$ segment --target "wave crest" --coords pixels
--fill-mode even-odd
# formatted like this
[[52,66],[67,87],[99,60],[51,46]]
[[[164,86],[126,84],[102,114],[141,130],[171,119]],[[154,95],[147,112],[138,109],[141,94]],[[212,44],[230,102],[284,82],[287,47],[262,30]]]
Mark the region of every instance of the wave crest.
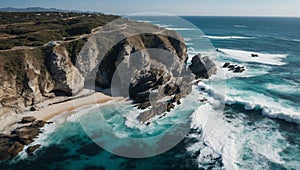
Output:
[[[288,56],[287,54],[274,54],[260,53],[251,51],[247,51],[228,49],[219,49],[217,50],[224,54],[231,58],[232,58],[245,62],[253,62],[265,64],[272,65],[283,65],[287,64],[282,60]],[[252,57],[252,54],[256,54],[259,56],[257,57]]]
[[224,39],[222,40],[231,39],[254,39],[254,37],[250,37],[236,36],[214,36],[210,35],[212,36],[207,35],[202,37],[205,37],[203,38],[216,39]]
[[204,92],[208,95],[224,104],[228,105],[232,105],[239,104],[243,105],[245,110],[257,110],[261,112],[261,114],[265,115],[271,118],[275,118],[295,123],[300,124],[300,114],[296,111],[300,108],[296,109],[290,107],[284,106],[284,101],[277,102],[272,100],[266,96],[262,95],[257,95],[251,98],[244,99],[241,97],[230,97],[227,95],[222,94],[202,83],[199,83],[199,89],[205,89]]

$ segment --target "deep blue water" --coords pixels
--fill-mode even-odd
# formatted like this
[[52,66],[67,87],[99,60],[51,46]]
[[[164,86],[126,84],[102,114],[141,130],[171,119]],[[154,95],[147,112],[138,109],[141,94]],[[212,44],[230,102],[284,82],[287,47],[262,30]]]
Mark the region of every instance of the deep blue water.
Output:
[[[300,18],[234,17],[205,17],[185,16],[180,18],[164,17],[135,17],[134,19],[142,20],[178,31],[185,39],[190,57],[196,53],[214,51],[210,53],[218,65],[218,75],[211,80],[203,82],[198,86],[204,86],[210,90],[202,92],[195,86],[191,96],[184,100],[182,105],[177,107],[170,116],[153,123],[157,127],[148,129],[144,135],[158,134],[176,123],[190,123],[192,127],[189,134],[177,145],[169,151],[154,157],[139,159],[133,159],[117,156],[102,149],[92,142],[77,119],[59,118],[55,121],[56,130],[36,142],[44,143],[44,147],[37,151],[35,156],[27,156],[23,154],[13,161],[2,163],[0,169],[18,169],[26,167],[30,169],[148,169],[196,169],[205,168],[212,169],[300,169],[300,113],[299,109],[300,93]],[[89,118],[81,117],[81,122],[87,119],[91,126],[95,123],[90,117],[98,113],[100,109],[105,118],[114,129],[129,135],[136,135],[138,130],[125,125],[127,112],[134,111],[134,109],[124,110],[124,117],[113,113],[112,106],[101,107],[96,110],[88,112]],[[246,71],[241,74],[234,74],[221,67],[225,62],[246,66]],[[205,109],[218,105],[214,103],[224,104],[222,110],[214,109],[207,113]],[[210,103],[204,104],[197,101],[205,96]],[[256,53],[260,56],[256,61],[249,57],[252,53]],[[198,123],[206,117],[211,117],[204,123]],[[214,131],[209,131],[210,123],[214,125]],[[216,52],[214,48],[218,48],[221,52]],[[45,131],[49,131],[52,127],[47,127]]]

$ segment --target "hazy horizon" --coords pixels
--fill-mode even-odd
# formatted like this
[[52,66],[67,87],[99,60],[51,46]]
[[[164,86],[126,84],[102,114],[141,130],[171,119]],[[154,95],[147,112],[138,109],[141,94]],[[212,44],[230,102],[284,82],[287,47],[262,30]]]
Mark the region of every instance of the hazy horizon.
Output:
[[177,0],[166,0],[162,2],[158,0],[146,1],[131,0],[123,1],[111,0],[113,1],[95,0],[86,0],[88,1],[75,0],[71,3],[67,1],[49,0],[42,1],[34,0],[20,1],[22,0],[17,0],[13,1],[1,1],[0,6],[3,8],[9,7],[20,8],[36,7],[49,8],[53,8],[69,10],[90,11],[108,13],[106,14],[127,15],[138,13],[149,12],[167,13],[168,14],[183,16],[244,16],[275,17],[300,17],[300,0],[289,0],[285,1],[275,0],[267,0],[263,1],[255,0],[250,1],[228,0],[224,1],[216,0],[188,0],[184,2]]

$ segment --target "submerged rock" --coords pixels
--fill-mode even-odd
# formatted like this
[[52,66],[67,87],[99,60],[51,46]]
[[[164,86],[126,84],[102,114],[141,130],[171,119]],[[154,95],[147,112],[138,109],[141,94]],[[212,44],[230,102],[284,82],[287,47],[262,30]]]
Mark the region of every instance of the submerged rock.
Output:
[[205,98],[201,99],[200,102],[203,102],[201,103],[206,102],[209,100]]
[[231,63],[228,62],[224,63],[223,68],[227,68],[230,64]]
[[14,134],[15,134],[20,142],[25,145],[27,145],[33,142],[34,140],[34,138],[36,138],[40,132],[41,131],[37,128],[29,126],[23,126],[25,127],[21,127],[16,129],[11,133]]
[[232,71],[234,73],[241,73],[245,71],[246,70],[244,66],[240,66],[231,64],[226,62],[223,66],[223,68],[228,68],[228,71]]
[[178,99],[176,103],[178,104],[176,105],[179,105],[181,104],[181,101],[179,100]]
[[235,69],[235,65],[229,65],[228,68],[229,72],[230,71]]
[[[13,158],[18,155],[18,153],[22,151],[25,145],[28,145],[32,143],[37,136],[41,133],[40,128],[44,126],[45,122],[41,120],[37,120],[33,122],[28,126],[25,126],[19,127],[12,131],[11,134],[0,134],[0,160],[12,159]],[[40,145],[30,146],[26,151],[30,154],[32,154],[36,149],[40,147]],[[29,120],[26,121],[30,121],[35,120],[35,118],[29,117],[23,117]]]
[[44,127],[44,125],[47,123],[45,121],[41,120],[36,120],[38,121],[34,121],[30,126],[31,127],[39,128]]
[[11,159],[18,155],[18,153],[22,151],[24,147],[24,145],[16,140],[15,136],[6,135],[4,134],[0,134],[0,160],[4,160]]
[[244,67],[241,67],[239,66],[235,68],[233,72],[236,73],[241,73],[245,71]]
[[41,145],[40,144],[36,144],[38,145],[31,146],[26,149],[26,152],[30,155],[32,155],[34,151],[35,151],[39,148],[40,148]]

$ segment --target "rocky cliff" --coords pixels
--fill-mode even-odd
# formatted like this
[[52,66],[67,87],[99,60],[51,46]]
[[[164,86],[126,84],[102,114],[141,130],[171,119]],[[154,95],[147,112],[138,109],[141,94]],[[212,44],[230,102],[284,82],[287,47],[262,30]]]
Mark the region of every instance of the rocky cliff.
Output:
[[[142,123],[157,115],[161,115],[175,107],[175,103],[180,104],[180,99],[191,93],[191,84],[195,77],[187,67],[187,62],[188,56],[186,47],[182,37],[175,31],[167,30],[153,25],[122,19],[121,19],[105,27],[98,33],[91,37],[82,50],[77,60],[77,67],[86,79],[92,80],[99,86],[103,88],[111,88],[111,96],[122,96],[127,97],[140,109],[148,109],[137,117]],[[113,28],[113,33],[109,32]]]
[[[89,81],[103,88],[111,88],[112,96],[122,96],[129,97],[137,107],[143,109],[150,108],[139,116],[140,121],[145,122],[155,115],[159,115],[172,109],[176,103],[180,105],[180,99],[191,92],[191,84],[195,77],[186,66],[186,62],[188,57],[187,50],[182,37],[177,32],[168,30],[155,26],[149,24],[136,22],[124,19],[105,26],[98,32],[93,34],[83,46],[82,39],[71,42],[64,42],[51,47],[50,46],[38,48],[22,50],[4,51],[0,52],[0,94],[0,119],[4,120],[6,115],[20,113],[38,103],[58,95],[74,95],[81,91]],[[194,60],[191,70],[200,78],[206,78],[213,74],[215,69],[213,64],[207,58],[202,59],[198,57],[199,58]],[[13,121],[6,119],[7,125]],[[74,47],[82,49],[77,51]],[[197,66],[202,64],[201,68]],[[203,68],[207,63],[207,67]],[[111,30],[114,31],[112,35]]]
[[59,95],[72,95],[81,91],[84,86],[84,79],[71,61],[70,53],[67,49],[67,44],[50,47],[45,47],[25,50],[21,50],[0,52],[1,65],[0,70],[0,119],[5,121],[1,124],[0,129],[14,122],[15,121],[11,115],[21,113],[35,106],[36,104]]

